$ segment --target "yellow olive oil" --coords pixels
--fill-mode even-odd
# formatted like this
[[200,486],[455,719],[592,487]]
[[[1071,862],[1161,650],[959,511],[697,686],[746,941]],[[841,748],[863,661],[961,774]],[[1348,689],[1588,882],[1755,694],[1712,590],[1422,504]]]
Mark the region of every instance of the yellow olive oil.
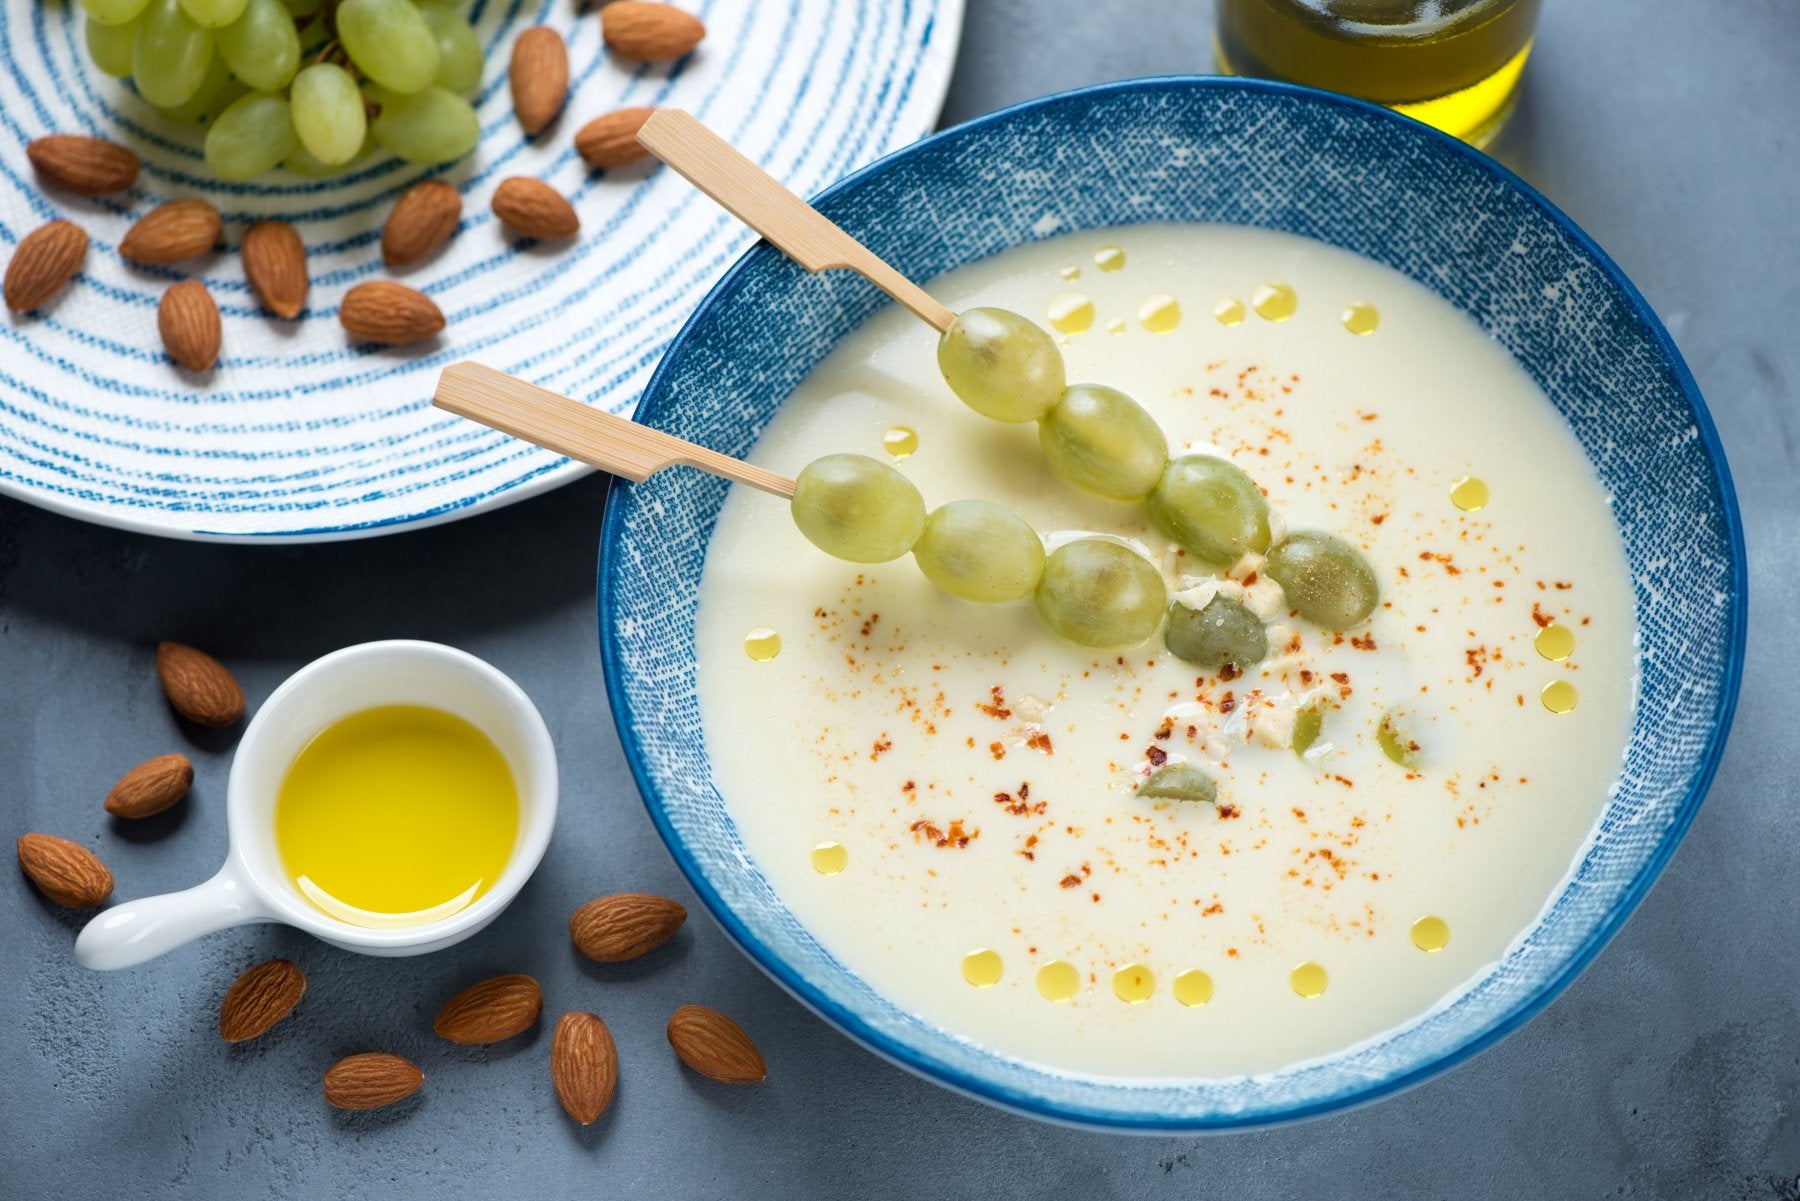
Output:
[[431,923],[461,910],[491,888],[509,860],[520,829],[518,788],[504,755],[480,729],[453,714],[425,706],[381,706],[354,713],[325,728],[306,745],[287,770],[277,796],[274,822],[276,845],[287,874],[304,897],[328,915],[359,926],[385,928]]
[[1477,145],[1485,145],[1510,113],[1520,76],[1531,50],[1541,0],[1220,0],[1216,52],[1221,69],[1229,73],[1281,79],[1347,94],[1386,105]]

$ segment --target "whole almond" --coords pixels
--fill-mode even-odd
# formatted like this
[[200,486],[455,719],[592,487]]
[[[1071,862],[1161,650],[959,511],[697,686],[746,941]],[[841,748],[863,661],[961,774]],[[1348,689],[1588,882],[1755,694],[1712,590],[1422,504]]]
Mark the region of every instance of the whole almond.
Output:
[[640,61],[659,62],[679,58],[693,50],[705,36],[705,26],[698,17],[667,4],[640,2],[636,0],[616,0],[601,9],[602,38],[614,52]]
[[191,646],[173,642],[162,642],[156,650],[156,669],[163,688],[171,704],[182,717],[202,726],[219,727],[231,725],[244,715],[245,699],[241,687],[229,671],[215,658]]
[[82,909],[98,907],[111,895],[114,878],[96,855],[81,845],[52,835],[32,833],[17,838],[17,854],[22,869],[35,886],[52,901],[69,908]]
[[461,217],[462,197],[456,188],[440,180],[426,180],[414,185],[397,201],[382,229],[381,245],[384,262],[391,267],[405,266],[427,256],[455,232]]
[[309,278],[304,244],[297,231],[288,223],[274,220],[257,222],[246,231],[239,249],[247,279],[267,308],[281,318],[295,318],[303,310],[309,289]]
[[83,263],[88,246],[88,235],[79,227],[65,220],[54,220],[28,233],[20,242],[9,261],[4,278],[4,295],[7,306],[15,312],[26,312],[47,302],[70,281]]
[[222,328],[218,306],[203,283],[197,280],[184,280],[173,285],[165,291],[158,308],[158,327],[165,349],[180,366],[196,372],[205,372],[215,364],[221,348]]
[[307,983],[303,971],[290,960],[276,958],[257,964],[244,971],[231,985],[221,1001],[219,1021],[220,1036],[225,1042],[236,1043],[255,1038],[265,1033],[292,1012],[304,994]]
[[128,148],[99,138],[77,135],[50,135],[33,140],[27,147],[27,155],[39,175],[53,186],[84,195],[100,195],[123,190],[135,182],[140,168],[139,157]]
[[551,1054],[552,1083],[559,1100],[568,1115],[581,1125],[591,1124],[603,1114],[612,1101],[618,1083],[618,1065],[616,1047],[607,1026],[597,1015],[586,1012],[568,1012],[559,1019],[554,1033]]
[[523,31],[514,42],[508,77],[516,117],[527,135],[534,135],[551,123],[566,102],[569,79],[569,65],[566,44],[558,32],[546,26],[534,26]]
[[164,811],[182,799],[190,790],[194,777],[194,768],[186,756],[178,753],[159,755],[137,765],[118,780],[105,798],[104,809],[113,815],[131,819],[145,818]]
[[150,211],[129,229],[119,245],[119,253],[128,260],[143,265],[167,265],[210,251],[220,240],[222,222],[218,210],[207,200],[190,198],[166,203]]
[[344,297],[339,311],[340,322],[349,333],[364,340],[389,345],[407,344],[432,337],[444,328],[445,320],[441,311],[431,299],[419,291],[392,281],[377,280],[355,285]]
[[534,177],[518,176],[501,181],[492,199],[492,210],[497,218],[520,234],[537,239],[558,239],[572,236],[579,231],[579,217],[566,199],[550,185]]
[[627,893],[600,897],[581,906],[569,919],[570,934],[576,948],[588,958],[605,963],[626,961],[645,954],[666,942],[685,921],[686,911],[678,902],[656,895]]
[[347,1056],[328,1069],[323,1079],[323,1091],[326,1102],[336,1108],[346,1110],[369,1110],[395,1103],[415,1093],[424,1083],[423,1073],[417,1066],[401,1056],[378,1051]]
[[762,1081],[767,1073],[762,1055],[747,1034],[731,1019],[718,1011],[699,1005],[685,1005],[674,1012],[667,1025],[667,1036],[671,1046],[683,1063],[693,1071],[722,1083],[747,1084]]
[[631,107],[617,110],[591,120],[575,134],[575,147],[589,167],[610,169],[625,166],[648,157],[649,152],[636,142],[637,132],[656,110],[650,107]]
[[480,981],[454,996],[441,1007],[434,1024],[435,1031],[442,1038],[461,1045],[484,1045],[498,1042],[523,1032],[537,1021],[542,1007],[542,992],[539,983],[527,974],[508,974]]

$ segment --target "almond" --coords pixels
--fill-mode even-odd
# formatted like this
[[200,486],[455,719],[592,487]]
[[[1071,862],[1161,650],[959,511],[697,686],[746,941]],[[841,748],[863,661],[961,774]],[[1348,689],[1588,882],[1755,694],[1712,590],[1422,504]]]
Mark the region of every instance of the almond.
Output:
[[542,992],[539,983],[530,975],[510,974],[483,980],[462,991],[445,1003],[437,1015],[433,1028],[440,1037],[460,1045],[484,1045],[498,1042],[523,1032],[537,1021],[542,1007]]
[[582,127],[575,136],[576,150],[590,167],[610,169],[625,166],[648,157],[648,151],[638,144],[636,137],[641,127],[656,110],[649,107],[634,107],[617,110],[594,119]]
[[440,180],[427,180],[413,185],[396,203],[383,228],[381,242],[383,260],[390,268],[408,265],[428,255],[455,232],[461,217],[462,197],[456,188]]
[[569,1116],[581,1125],[591,1124],[603,1114],[612,1101],[618,1083],[618,1065],[616,1047],[607,1026],[597,1015],[586,1012],[568,1012],[560,1018],[554,1032],[551,1054],[551,1073],[553,1086],[560,1102]]
[[401,1056],[378,1051],[348,1056],[332,1066],[323,1077],[323,1091],[326,1102],[335,1108],[347,1110],[369,1110],[395,1103],[415,1093],[424,1083],[423,1073],[417,1066]]
[[534,26],[523,31],[514,42],[508,77],[516,117],[527,135],[536,135],[557,116],[566,101],[569,79],[569,65],[566,45],[561,35],[547,26]]
[[158,329],[164,345],[171,358],[182,367],[198,372],[208,371],[216,362],[221,348],[222,329],[219,311],[210,293],[199,280],[185,280],[175,284],[165,291],[158,309]]
[[697,17],[667,4],[639,2],[635,0],[616,0],[601,10],[602,38],[614,52],[641,61],[659,62],[679,58],[691,52],[705,36],[705,26]]
[[65,220],[54,220],[32,231],[21,240],[8,264],[4,279],[4,295],[7,306],[14,311],[25,312],[43,305],[66,285],[82,265],[88,246],[88,235],[79,227]]
[[84,195],[100,195],[124,190],[134,183],[140,168],[139,157],[128,148],[99,138],[76,135],[51,135],[36,139],[27,146],[27,154],[38,174],[51,185]]
[[150,211],[127,231],[118,248],[124,258],[140,265],[167,265],[202,254],[216,246],[220,238],[222,223],[218,210],[207,200],[191,198],[165,203]]
[[113,876],[95,854],[81,845],[52,835],[32,833],[17,838],[17,852],[21,868],[36,887],[52,901],[69,908],[83,909],[97,907],[106,901],[113,889]]
[[566,199],[551,186],[536,178],[519,176],[506,179],[498,186],[492,200],[492,210],[499,220],[524,236],[540,239],[557,239],[570,237],[578,232],[580,223],[576,212]]
[[748,1035],[732,1019],[717,1011],[700,1005],[684,1005],[672,1015],[666,1028],[669,1043],[683,1063],[693,1071],[722,1083],[746,1084],[759,1082],[766,1077],[766,1066],[762,1056]]
[[636,958],[663,944],[681,927],[687,915],[684,907],[672,900],[655,895],[626,893],[600,897],[581,906],[569,919],[570,934],[576,948],[588,958],[604,963],[619,962]]
[[364,340],[391,345],[407,344],[432,337],[444,328],[445,320],[439,307],[423,293],[399,283],[378,280],[355,285],[344,297],[339,311],[340,322],[349,333]]
[[309,289],[309,280],[304,242],[290,224],[279,221],[261,221],[252,225],[245,233],[239,250],[247,279],[267,308],[281,318],[295,318],[303,310]]
[[219,1021],[220,1036],[225,1042],[236,1043],[255,1038],[265,1033],[291,1013],[303,996],[307,983],[303,971],[290,960],[276,958],[257,964],[246,970],[232,983],[221,1001]]
[[194,647],[174,642],[162,642],[156,650],[156,668],[163,688],[171,704],[182,717],[202,726],[219,727],[231,725],[244,715],[245,701],[241,687],[232,675],[218,660]]
[[113,815],[133,819],[148,817],[166,810],[182,799],[190,790],[194,777],[194,767],[185,755],[173,753],[152,758],[134,767],[117,781],[105,799],[104,809]]

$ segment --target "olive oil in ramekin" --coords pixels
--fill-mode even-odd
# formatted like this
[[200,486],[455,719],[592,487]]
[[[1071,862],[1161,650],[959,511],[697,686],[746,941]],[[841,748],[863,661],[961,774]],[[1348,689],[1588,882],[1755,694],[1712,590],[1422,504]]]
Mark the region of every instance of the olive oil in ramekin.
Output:
[[1523,67],[1531,51],[1541,0],[1219,0],[1216,52],[1220,68],[1228,73],[1280,79],[1338,92],[1383,104],[1477,145],[1485,145],[1510,113]]

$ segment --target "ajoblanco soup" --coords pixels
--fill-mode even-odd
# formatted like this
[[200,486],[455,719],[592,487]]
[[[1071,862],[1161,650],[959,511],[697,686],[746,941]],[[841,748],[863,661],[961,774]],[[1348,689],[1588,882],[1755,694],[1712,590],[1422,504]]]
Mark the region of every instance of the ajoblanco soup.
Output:
[[[895,465],[933,507],[972,497],[1005,506],[1042,534],[1056,572],[1058,547],[1095,534],[1138,556],[1170,614],[1141,645],[1097,651],[1052,633],[1058,613],[1040,603],[976,604],[945,594],[906,556],[875,565],[844,562],[814,548],[779,500],[735,488],[724,506],[702,581],[697,642],[702,710],[716,782],[752,856],[801,921],[852,971],[954,1037],[1066,1071],[1148,1077],[1256,1074],[1343,1049],[1417,1017],[1480,976],[1534,920],[1583,848],[1620,766],[1634,698],[1634,632],[1628,571],[1607,499],[1571,434],[1530,378],[1468,319],[1415,282],[1348,253],[1288,235],[1232,227],[1148,225],[1057,237],[951,273],[931,287],[955,311],[990,305],[1030,316],[1057,338],[1070,382],[1102,383],[1140,401],[1179,462],[1227,460],[1253,480],[1267,528],[1229,563],[1189,553],[1140,501],[1108,499],[1070,486],[1068,462],[1052,471],[1036,425],[991,421],[960,402],[939,371],[936,333],[891,307],[857,330],[782,404],[753,458],[791,476],[822,456],[854,451]],[[1302,579],[1279,557],[1325,535],[1366,568],[1369,611],[1311,620],[1297,611]]]

